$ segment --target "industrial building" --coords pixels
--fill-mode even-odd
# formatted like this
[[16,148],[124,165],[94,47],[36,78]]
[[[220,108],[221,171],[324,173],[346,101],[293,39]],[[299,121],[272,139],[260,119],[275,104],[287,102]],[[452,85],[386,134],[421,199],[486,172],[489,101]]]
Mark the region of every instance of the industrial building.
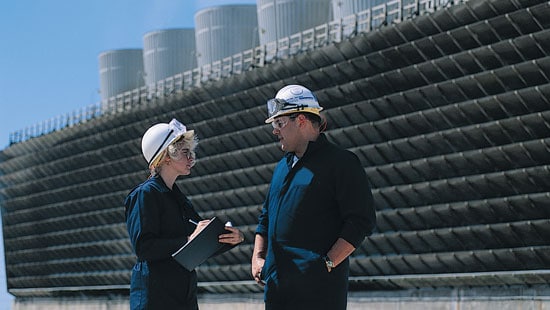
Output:
[[135,261],[126,230],[122,201],[131,188],[149,176],[140,149],[140,137],[150,125],[177,118],[196,131],[201,139],[193,174],[177,182],[204,218],[218,216],[245,231],[245,243],[197,267],[202,308],[255,305],[262,310],[262,290],[250,277],[250,262],[257,219],[276,162],[282,155],[265,119],[265,102],[286,84],[303,84],[315,92],[328,120],[327,138],[358,155],[372,184],[378,219],[376,231],[351,255],[350,309],[396,309],[406,304],[410,309],[443,308],[496,309],[506,306],[527,309],[550,308],[550,49],[550,2],[539,0],[391,0],[347,16],[333,14],[336,19],[225,58],[164,79],[151,89],[142,85],[103,99],[101,109],[91,109],[69,120],[43,124],[12,134],[12,144],[0,152],[0,189],[8,291],[15,296],[18,309],[30,309],[33,303],[60,305],[110,304],[112,309],[126,309],[131,267]]

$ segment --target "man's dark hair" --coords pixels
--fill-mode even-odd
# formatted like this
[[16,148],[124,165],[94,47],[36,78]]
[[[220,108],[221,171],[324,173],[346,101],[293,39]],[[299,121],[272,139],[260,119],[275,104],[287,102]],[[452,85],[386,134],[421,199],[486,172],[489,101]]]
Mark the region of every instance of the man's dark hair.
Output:
[[320,125],[322,121],[320,116],[310,113],[298,113],[296,114],[301,114],[303,115],[310,121],[315,125],[318,126]]
[[298,112],[300,113],[295,113],[291,115],[291,119],[296,117],[300,114],[304,115],[313,125],[315,127],[319,128],[320,132],[324,132],[326,129],[327,124],[325,119],[318,115],[312,113],[302,112]]

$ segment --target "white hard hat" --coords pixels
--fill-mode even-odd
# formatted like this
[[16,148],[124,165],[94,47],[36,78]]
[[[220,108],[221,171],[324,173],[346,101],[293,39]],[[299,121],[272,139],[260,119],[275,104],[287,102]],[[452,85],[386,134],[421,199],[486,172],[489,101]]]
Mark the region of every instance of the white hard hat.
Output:
[[310,90],[300,85],[288,85],[278,91],[274,99],[267,100],[268,116],[265,122],[270,123],[276,118],[280,116],[301,112],[305,112],[314,114],[320,117],[320,112],[323,108],[320,106],[316,97]]
[[186,126],[175,119],[171,119],[170,123],[160,123],[154,125],[147,130],[143,136],[141,141],[142,153],[148,163],[149,166],[155,161],[170,144],[187,132]]

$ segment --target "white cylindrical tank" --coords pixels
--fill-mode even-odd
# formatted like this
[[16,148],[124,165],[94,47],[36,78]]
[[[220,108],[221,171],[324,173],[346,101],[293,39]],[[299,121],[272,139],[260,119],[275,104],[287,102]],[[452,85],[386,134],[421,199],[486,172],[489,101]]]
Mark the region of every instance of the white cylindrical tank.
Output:
[[258,27],[256,5],[224,5],[220,6],[210,7],[197,11],[194,16],[195,22],[195,30],[197,57],[197,63],[199,67],[230,56],[243,51],[257,47],[259,44],[257,26]]
[[152,84],[185,71],[191,70],[197,67],[195,52],[195,32],[193,28],[183,29],[168,29],[149,32],[144,35],[143,40],[144,45],[143,50],[143,59],[145,75],[145,84],[148,85]]
[[142,49],[122,49],[118,50],[113,50],[102,52],[99,56],[100,89],[101,99],[106,100],[121,93],[135,89],[144,86],[143,54]]
[[331,0],[257,0],[259,34],[260,36],[260,44],[263,45],[277,40],[332,21],[332,15]]
[[380,4],[385,2],[385,0],[332,0],[332,7],[335,21],[337,20],[350,15],[369,9],[371,6]]

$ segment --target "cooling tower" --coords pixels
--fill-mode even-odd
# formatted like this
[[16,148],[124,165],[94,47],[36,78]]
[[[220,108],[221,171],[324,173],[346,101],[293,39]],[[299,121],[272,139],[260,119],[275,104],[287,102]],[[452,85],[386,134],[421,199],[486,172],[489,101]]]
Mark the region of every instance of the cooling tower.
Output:
[[118,50],[112,50],[103,52],[99,56],[100,82],[100,87],[101,101],[106,100],[121,93],[138,88],[144,85],[143,76],[143,54],[142,49],[122,49]]
[[185,71],[191,70],[197,67],[195,51],[195,33],[194,29],[167,29],[163,30],[153,31],[145,34],[143,38],[144,45],[143,54],[143,59],[145,74],[145,84],[148,85],[152,84]]
[[384,2],[386,0],[332,0],[332,7],[335,20],[369,9],[371,6],[379,4]]
[[332,20],[331,0],[258,0],[258,19],[260,42],[260,46],[268,43],[314,27],[328,22]]
[[194,17],[195,21],[195,32],[197,52],[197,62],[199,67],[255,47],[259,45],[256,5],[226,5],[206,8],[196,12]]

